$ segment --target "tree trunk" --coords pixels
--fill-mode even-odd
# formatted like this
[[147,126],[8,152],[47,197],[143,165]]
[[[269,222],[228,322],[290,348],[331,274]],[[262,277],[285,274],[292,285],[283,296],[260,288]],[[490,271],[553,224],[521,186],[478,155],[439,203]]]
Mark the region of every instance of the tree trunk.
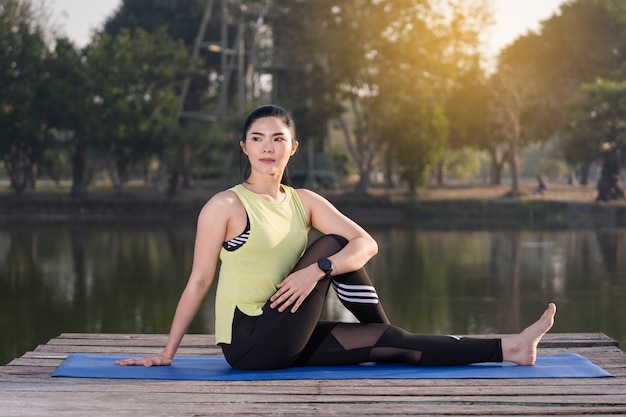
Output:
[[120,174],[120,170],[114,156],[110,153],[107,159],[107,171],[113,187],[116,191],[121,192],[123,183],[123,181]]
[[504,164],[506,160],[506,153],[500,161],[498,158],[496,149],[490,149],[489,154],[491,158],[490,175],[490,185],[494,186],[496,185],[500,185],[502,180],[502,172]]
[[182,176],[179,172],[175,171],[174,171],[170,173],[169,184],[167,191],[167,196],[171,198],[175,196],[178,192],[179,188],[180,179]]
[[520,174],[521,168],[519,152],[519,136],[516,131],[511,140],[509,160],[511,177],[511,194],[514,198],[521,194],[520,187]]
[[20,161],[5,161],[5,166],[10,179],[10,186],[14,191],[16,195],[21,195],[26,190],[27,186],[27,179],[28,167]]
[[81,196],[85,194],[86,188],[85,180],[86,166],[86,157],[84,147],[81,145],[77,145],[74,152],[72,159],[73,167],[73,180],[71,190],[71,196]]
[[387,188],[391,190],[395,188],[395,184],[393,178],[394,173],[393,168],[394,163],[393,152],[388,148],[385,153],[385,159],[386,157],[385,166],[385,180],[387,184]]
[[35,190],[37,185],[38,177],[38,170],[37,163],[31,162],[28,174],[28,183],[29,187],[31,190]]
[[371,168],[371,162],[368,158],[368,155],[363,155],[358,149],[354,142],[359,143],[359,140],[354,140],[347,124],[342,117],[338,117],[337,120],[345,139],[348,150],[357,164],[360,178],[355,188],[355,192],[364,194],[368,192],[370,181],[369,177]]
[[606,151],[603,155],[603,163],[600,178],[598,182],[598,194],[595,201],[603,201],[624,200],[624,191],[621,185],[621,166],[618,154],[615,149]]
[[583,163],[580,168],[579,184],[584,186],[588,185],[589,181],[589,177],[590,163]]
[[446,157],[442,157],[438,163],[436,167],[436,182],[438,186],[442,186],[446,184],[447,164],[445,158]]
[[142,163],[143,178],[145,186],[150,186],[153,182],[153,178],[151,168],[151,161],[148,159]]
[[355,187],[355,192],[361,194],[366,194],[368,191],[370,183],[369,176],[369,170],[360,166],[359,167],[359,180]]
[[183,177],[182,185],[183,189],[191,189],[191,151],[189,145],[185,145],[183,151],[183,159],[182,163]]

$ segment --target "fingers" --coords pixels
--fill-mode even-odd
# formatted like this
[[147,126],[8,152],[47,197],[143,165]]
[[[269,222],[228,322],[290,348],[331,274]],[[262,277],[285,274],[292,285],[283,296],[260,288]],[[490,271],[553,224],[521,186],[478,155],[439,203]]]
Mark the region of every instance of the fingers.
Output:
[[285,311],[289,306],[294,305],[291,311],[292,313],[295,312],[302,303],[306,297],[307,293],[303,291],[290,288],[283,287],[278,290],[270,299],[270,308],[277,308],[278,306],[278,311],[281,312]]
[[296,301],[292,309],[291,310],[292,313],[295,313],[302,304],[304,301],[305,297],[299,297]]
[[270,298],[270,303],[271,301],[270,307],[275,308],[285,302],[289,297],[290,292],[293,291],[289,287],[285,287],[285,281],[283,281],[277,285],[278,289]]
[[145,358],[140,358],[142,359],[128,359],[115,361],[117,365],[126,366],[151,366],[153,365],[153,361]]
[[166,359],[159,356],[148,356],[141,358],[134,358],[119,360],[115,362],[117,365],[126,366],[143,366],[147,367],[154,366],[163,366],[171,364],[171,360]]
[[288,292],[281,293],[281,290],[272,297],[270,307],[274,308],[278,307],[278,312],[283,312],[288,307],[296,301],[297,297],[295,294]]
[[270,297],[270,308],[277,308],[280,313],[292,306],[291,313],[296,312],[314,287],[317,280],[312,282],[309,278],[302,276],[291,275],[277,285],[277,291]]

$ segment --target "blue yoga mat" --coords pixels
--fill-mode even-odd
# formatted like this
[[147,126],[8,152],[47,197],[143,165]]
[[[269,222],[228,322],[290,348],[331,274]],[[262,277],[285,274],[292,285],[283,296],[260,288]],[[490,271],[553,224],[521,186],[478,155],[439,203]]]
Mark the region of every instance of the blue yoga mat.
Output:
[[571,353],[539,356],[534,366],[519,366],[509,362],[440,367],[413,366],[403,364],[377,363],[343,366],[324,366],[294,367],[280,370],[260,371],[242,371],[231,368],[221,356],[176,356],[172,365],[163,367],[123,366],[116,365],[115,361],[129,356],[115,355],[71,354],[51,376],[64,377],[131,379],[193,380],[231,381],[316,379],[323,380],[356,379],[467,379],[471,378],[488,379],[529,378],[579,378],[608,377],[613,376],[581,355]]

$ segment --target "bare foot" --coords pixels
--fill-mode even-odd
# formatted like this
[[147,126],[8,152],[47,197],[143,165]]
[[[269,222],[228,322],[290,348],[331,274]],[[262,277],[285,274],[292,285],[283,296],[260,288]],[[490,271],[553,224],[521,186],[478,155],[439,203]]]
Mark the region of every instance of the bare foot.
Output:
[[525,329],[520,333],[516,335],[508,337],[502,339],[503,360],[513,362],[522,365],[534,365],[536,360],[537,352],[537,346],[543,335],[554,325],[554,318],[556,311],[556,304],[550,303],[548,307],[540,318],[534,323]]

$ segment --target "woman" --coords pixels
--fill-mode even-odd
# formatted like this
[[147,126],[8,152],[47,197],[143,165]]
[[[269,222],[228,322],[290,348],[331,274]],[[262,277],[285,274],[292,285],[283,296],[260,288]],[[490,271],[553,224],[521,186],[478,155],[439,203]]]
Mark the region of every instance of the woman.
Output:
[[[298,148],[294,122],[288,112],[278,106],[268,105],[254,110],[246,120],[240,146],[250,163],[250,172],[243,183],[213,196],[199,213],[192,271],[177,308],[167,344],[160,354],[118,361],[119,365],[166,365],[170,364],[188,327],[213,281],[219,258],[221,262],[216,300],[216,338],[230,366],[240,369],[275,369],[300,365],[335,365],[379,361],[401,362],[418,365],[453,365],[507,360],[523,365],[535,364],[537,343],[553,324],[556,307],[551,303],[540,319],[519,334],[501,339],[481,339],[411,334],[390,324],[378,300],[376,291],[363,267],[377,252],[377,245],[371,236],[322,197],[309,190],[292,188],[285,184],[287,162]],[[361,323],[320,322],[319,318],[331,282],[341,301]],[[324,235],[307,248],[307,233],[313,227]]]

